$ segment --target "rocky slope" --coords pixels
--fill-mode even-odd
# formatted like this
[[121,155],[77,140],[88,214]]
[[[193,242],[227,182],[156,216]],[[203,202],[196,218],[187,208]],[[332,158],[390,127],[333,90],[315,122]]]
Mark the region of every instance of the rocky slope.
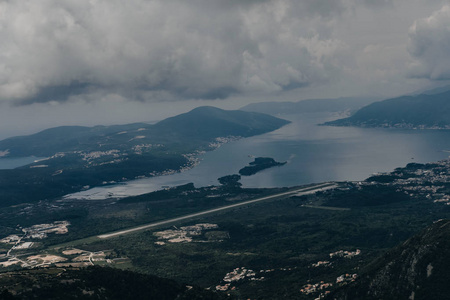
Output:
[[450,278],[450,220],[440,220],[423,231],[392,250],[368,266],[357,281],[333,293],[328,299],[411,299],[415,300],[424,299],[450,299],[450,287],[448,283]]

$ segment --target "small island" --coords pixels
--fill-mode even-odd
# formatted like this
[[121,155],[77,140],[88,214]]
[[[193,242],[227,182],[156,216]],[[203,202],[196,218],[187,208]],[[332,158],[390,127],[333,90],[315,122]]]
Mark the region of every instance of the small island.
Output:
[[287,163],[285,162],[276,162],[273,158],[265,157],[258,157],[254,159],[254,161],[249,163],[249,166],[247,166],[239,170],[239,174],[245,176],[250,176],[255,174],[265,169],[266,169],[277,166],[281,166]]
[[219,183],[224,186],[229,187],[234,187],[238,188],[242,186],[242,185],[239,181],[241,178],[241,176],[237,174],[232,174],[234,175],[229,175],[218,178]]

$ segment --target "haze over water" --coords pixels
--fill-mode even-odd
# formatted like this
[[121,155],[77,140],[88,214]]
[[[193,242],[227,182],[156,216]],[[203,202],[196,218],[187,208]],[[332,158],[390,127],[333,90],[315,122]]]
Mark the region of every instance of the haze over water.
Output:
[[336,115],[322,113],[313,114],[284,115],[280,116],[293,122],[276,131],[226,144],[201,156],[202,162],[192,169],[182,173],[130,181],[119,185],[95,188],[71,195],[70,198],[104,199],[109,196],[118,197],[142,194],[160,189],[165,186],[174,186],[192,182],[198,187],[218,184],[217,178],[236,173],[256,157],[271,157],[278,161],[288,161],[286,165],[265,170],[252,176],[242,176],[241,182],[244,187],[276,187],[293,186],[326,181],[362,180],[377,172],[388,172],[398,167],[402,167],[411,162],[425,163],[448,158],[450,148],[450,131],[382,129],[318,126],[317,124],[330,120],[337,119]]

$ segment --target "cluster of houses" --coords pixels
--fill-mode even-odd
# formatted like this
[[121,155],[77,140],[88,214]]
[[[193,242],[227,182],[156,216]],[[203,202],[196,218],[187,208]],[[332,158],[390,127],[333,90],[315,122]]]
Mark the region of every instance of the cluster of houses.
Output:
[[231,284],[231,283],[243,280],[243,279],[256,280],[260,280],[258,281],[264,280],[264,277],[259,278],[255,278],[256,274],[256,272],[250,269],[244,267],[238,268],[240,267],[236,268],[232,271],[226,274],[222,281],[226,282],[227,283],[220,285],[216,285],[216,290],[221,291],[226,291],[231,288],[231,290],[235,290],[237,288],[235,287],[231,287]]
[[10,244],[14,245],[15,249],[20,249],[29,248],[22,245],[22,244],[27,243],[27,245],[31,245],[33,243],[28,241],[26,242],[21,242],[25,239],[42,239],[46,238],[48,234],[52,233],[59,234],[64,234],[68,232],[68,227],[71,223],[67,221],[57,221],[52,223],[46,224],[39,224],[31,226],[32,227],[22,228],[23,235],[20,236],[16,234],[10,235],[2,239],[0,239],[0,243]]
[[250,269],[246,269],[245,267],[240,267],[242,268],[236,268],[232,271],[226,274],[224,278],[223,277],[223,281],[228,282],[233,282],[241,280],[245,278],[250,278],[255,277],[256,274],[255,271],[254,271]]
[[132,150],[133,150],[135,154],[140,155],[144,153],[145,152],[147,152],[154,148],[159,148],[165,146],[162,144],[140,144],[142,145],[137,145],[133,146]]
[[155,242],[155,244],[160,246],[165,245],[166,242],[160,240],[164,240],[168,242],[173,243],[192,242],[194,236],[201,236],[205,230],[210,230],[219,228],[218,224],[201,223],[190,226],[186,226],[178,228],[155,232],[154,236],[158,237],[159,241]]
[[336,283],[339,284],[347,283],[352,282],[356,280],[358,276],[357,274],[343,274],[336,278]]
[[324,267],[332,265],[331,264],[331,262],[329,261],[319,261],[316,263],[314,263],[310,266],[315,267],[317,267],[324,266]]
[[[425,197],[436,203],[444,203],[450,206],[450,197],[448,194],[448,184],[450,181],[450,159],[446,159],[435,163],[423,165],[423,168],[418,168],[410,169],[409,167],[398,169],[390,173],[380,174],[377,175],[384,175],[393,176],[395,179],[391,182],[381,184],[391,185],[397,188],[397,191],[402,191],[413,197]],[[360,182],[359,185],[369,185],[374,184],[374,182]]]
[[[308,295],[319,292],[323,291],[333,286],[333,284],[331,283],[326,283],[323,281],[321,281],[321,282],[313,284],[309,284],[309,283],[303,286],[300,290],[301,293],[304,294]],[[329,292],[330,291],[325,291],[325,294],[328,294]],[[320,300],[320,295],[319,298]]]
[[[333,287],[333,283],[327,283],[323,281],[321,281],[318,283],[313,284],[309,283],[305,285],[300,289],[300,293],[307,295],[315,294],[316,293],[320,293],[316,299],[322,299],[327,295],[330,293],[329,288]],[[356,280],[358,276],[357,274],[343,274],[336,278],[336,285],[339,285],[338,286],[352,282]]]
[[241,139],[243,137],[237,136],[228,136],[226,137],[217,137],[214,142],[209,143],[209,145],[208,146],[213,149],[217,149],[218,148],[224,144]]
[[329,254],[330,258],[339,257],[347,258],[351,258],[353,257],[361,254],[361,251],[358,249],[355,251],[340,250]]
[[44,258],[36,257],[20,259],[14,255],[14,252],[18,250],[25,250],[31,248],[34,244],[33,239],[42,239],[46,238],[48,234],[52,233],[57,234],[64,234],[68,232],[68,226],[71,224],[67,221],[57,221],[49,224],[38,224],[26,228],[22,228],[23,235],[12,234],[0,240],[0,242],[8,245],[12,245],[10,249],[5,253],[0,255],[1,260],[0,262],[0,266],[5,267],[17,264],[21,264],[22,267],[27,267],[37,265],[46,265],[64,260],[64,258],[49,256]]

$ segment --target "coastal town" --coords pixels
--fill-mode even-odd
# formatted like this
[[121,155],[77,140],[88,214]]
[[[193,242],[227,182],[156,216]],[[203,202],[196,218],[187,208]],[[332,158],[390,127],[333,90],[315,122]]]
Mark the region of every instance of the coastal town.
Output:
[[441,203],[446,205],[450,205],[450,196],[448,192],[450,191],[450,158],[433,163],[421,164],[412,163],[403,168],[398,168],[392,172],[388,173],[380,173],[376,174],[367,180],[356,184],[360,187],[375,185],[383,185],[395,187],[397,192],[402,192],[413,198],[425,198],[437,203]]

